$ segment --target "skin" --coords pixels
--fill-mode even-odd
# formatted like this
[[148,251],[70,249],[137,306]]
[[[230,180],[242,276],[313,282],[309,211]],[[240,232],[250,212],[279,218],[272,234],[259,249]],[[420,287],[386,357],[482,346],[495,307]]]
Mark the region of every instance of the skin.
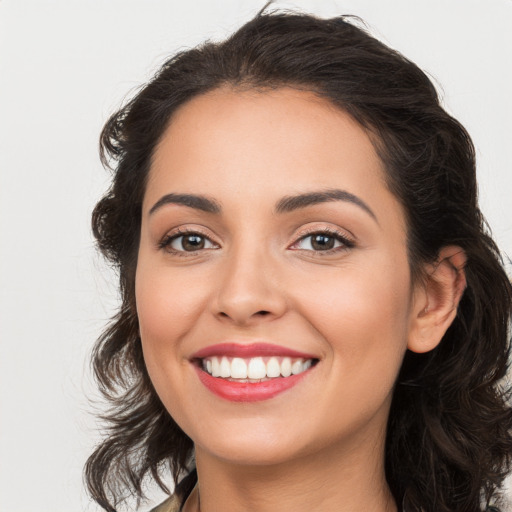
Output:
[[[156,390],[170,414],[195,443],[199,482],[184,510],[219,511],[396,511],[384,474],[384,436],[393,388],[406,348],[420,352],[434,348],[453,319],[464,284],[463,273],[464,255],[455,247],[445,248],[437,265],[425,269],[428,278],[420,284],[412,284],[407,256],[405,219],[402,206],[386,187],[383,167],[366,132],[350,116],[312,93],[285,88],[268,92],[244,91],[223,88],[192,99],[176,112],[155,151],[145,195],[136,280],[136,298],[145,362]],[[315,355],[319,362],[295,387],[269,400],[249,403],[230,402],[213,394],[202,385],[190,357],[201,348],[228,340],[244,344],[261,340]],[[325,202],[278,214],[274,207],[285,196],[334,189],[343,189],[363,201],[373,213],[352,202],[341,200]],[[179,204],[164,204],[150,212],[163,195],[170,194],[201,194],[215,200],[222,212],[210,213]],[[340,241],[331,253],[312,248],[310,234],[332,229],[351,241],[348,246]],[[207,240],[203,249],[185,252],[179,237],[171,245],[161,246],[177,230],[197,232]]]

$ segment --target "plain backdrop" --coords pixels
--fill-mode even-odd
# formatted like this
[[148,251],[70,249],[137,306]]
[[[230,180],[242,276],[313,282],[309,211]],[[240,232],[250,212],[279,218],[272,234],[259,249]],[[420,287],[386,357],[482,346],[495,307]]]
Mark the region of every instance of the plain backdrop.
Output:
[[[153,74],[169,54],[209,38],[222,38],[255,14],[264,4],[263,0],[0,0],[0,436],[0,511],[5,512],[53,512],[96,511],[83,490],[81,471],[85,460],[99,437],[99,425],[92,415],[91,399],[97,398],[88,367],[88,352],[117,305],[116,277],[95,253],[90,227],[90,212],[108,183],[108,173],[101,168],[97,155],[98,135],[104,122],[120,103]],[[477,147],[481,205],[501,249],[512,257],[512,0],[326,0],[318,1],[276,2],[276,6],[295,7],[324,16],[355,13],[366,21],[375,35],[416,62],[436,80],[447,109],[467,127]]]

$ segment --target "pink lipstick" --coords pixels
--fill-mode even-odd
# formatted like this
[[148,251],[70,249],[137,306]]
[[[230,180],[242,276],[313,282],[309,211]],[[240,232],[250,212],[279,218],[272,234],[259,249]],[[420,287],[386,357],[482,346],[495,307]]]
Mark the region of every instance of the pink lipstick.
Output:
[[242,344],[234,343],[222,343],[206,347],[192,355],[192,359],[200,359],[215,355],[237,357],[278,356],[284,356],[308,359],[315,359],[316,356],[273,344],[261,343]]
[[207,347],[194,354],[191,358],[200,380],[206,388],[218,396],[227,400],[239,402],[259,401],[269,399],[293,387],[308,374],[318,361],[315,355],[305,353],[293,350],[277,345],[262,343],[245,344],[231,343],[224,343]]

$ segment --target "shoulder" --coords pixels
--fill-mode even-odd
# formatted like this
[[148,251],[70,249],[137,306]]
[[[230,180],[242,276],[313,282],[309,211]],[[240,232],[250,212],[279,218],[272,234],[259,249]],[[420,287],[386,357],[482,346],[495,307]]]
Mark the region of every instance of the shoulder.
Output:
[[176,495],[172,495],[167,499],[163,502],[151,510],[150,512],[179,512],[180,504],[178,497]]

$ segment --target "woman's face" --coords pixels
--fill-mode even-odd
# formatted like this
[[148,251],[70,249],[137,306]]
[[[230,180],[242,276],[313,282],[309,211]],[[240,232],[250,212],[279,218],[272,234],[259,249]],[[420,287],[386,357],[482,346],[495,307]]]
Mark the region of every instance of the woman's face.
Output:
[[385,185],[383,167],[365,131],[348,115],[312,93],[285,88],[269,92],[239,91],[225,88],[195,98],[177,111],[155,152],[144,201],[136,281],[136,298],[144,356],[153,385],[169,413],[196,444],[196,450],[229,461],[257,464],[277,463],[326,450],[351,450],[363,439],[368,450],[380,445],[386,423],[393,387],[406,347],[413,314],[413,294],[406,248],[406,229],[402,207]]

